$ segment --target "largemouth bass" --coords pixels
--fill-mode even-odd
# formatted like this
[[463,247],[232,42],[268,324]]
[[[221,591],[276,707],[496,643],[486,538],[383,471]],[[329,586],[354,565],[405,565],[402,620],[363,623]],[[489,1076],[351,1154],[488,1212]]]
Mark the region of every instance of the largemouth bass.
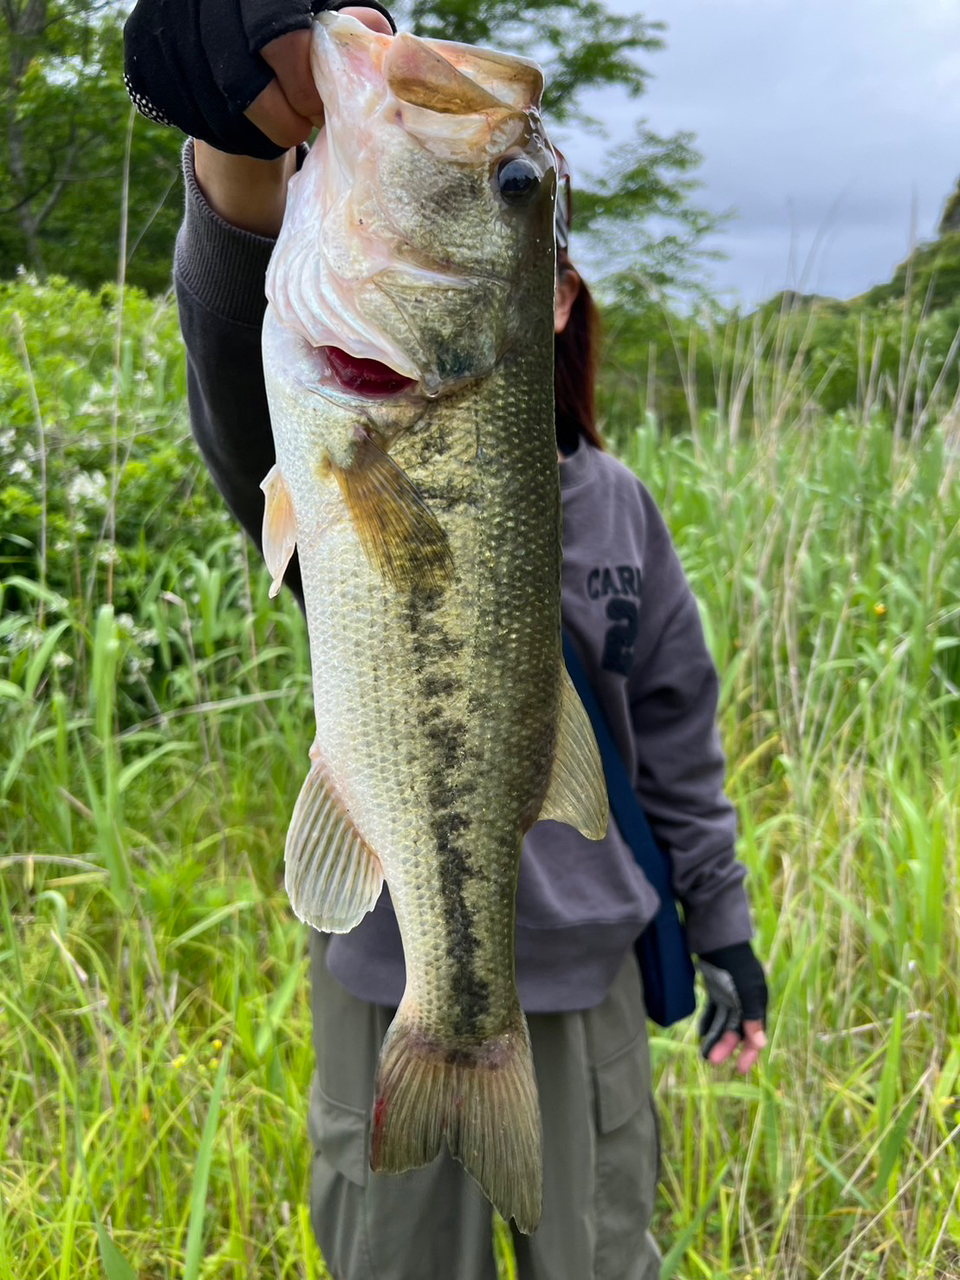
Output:
[[541,1214],[541,1125],[528,1033],[514,983],[515,897],[522,836],[540,817],[569,822],[594,839],[605,834],[608,802],[590,724],[562,664],[560,630],[560,499],[554,428],[553,347],[555,158],[537,114],[543,76],[530,61],[444,42],[378,35],[344,15],[322,15],[313,28],[313,69],[326,110],[326,125],[290,188],[286,216],[268,274],[262,353],[278,462],[265,481],[264,554],[277,590],[295,545],[300,562],[312,660],[316,724],[311,767],[292,816],[285,849],[286,887],[296,914],[321,931],[348,931],[375,905],[385,877],[395,906],[406,959],[406,992],[382,1047],[374,1096],[370,1159],[374,1170],[401,1171],[433,1160],[444,1139],[504,1217],[531,1232]]

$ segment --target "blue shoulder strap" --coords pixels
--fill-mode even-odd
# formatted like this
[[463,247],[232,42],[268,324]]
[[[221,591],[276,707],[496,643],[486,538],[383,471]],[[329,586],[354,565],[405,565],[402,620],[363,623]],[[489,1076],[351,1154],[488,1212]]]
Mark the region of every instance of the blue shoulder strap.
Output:
[[563,631],[563,652],[567,669],[590,719],[601,757],[607,785],[610,807],[624,840],[629,844],[638,863],[663,903],[673,901],[673,893],[663,855],[655,841],[645,814],[640,804],[588,678],[568,633]]
[[587,676],[568,635],[564,631],[563,648],[568,671],[592,723],[604,770],[612,814],[637,863],[658,895],[662,906],[634,943],[643,983],[644,1000],[648,1015],[661,1026],[668,1026],[690,1015],[696,1004],[694,968],[672,888],[669,857],[657,845]]

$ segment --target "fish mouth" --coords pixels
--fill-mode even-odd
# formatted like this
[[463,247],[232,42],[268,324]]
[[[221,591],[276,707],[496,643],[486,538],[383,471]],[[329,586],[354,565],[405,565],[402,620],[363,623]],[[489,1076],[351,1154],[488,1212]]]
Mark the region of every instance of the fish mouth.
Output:
[[337,347],[325,346],[318,349],[326,359],[331,375],[340,388],[354,396],[382,399],[398,396],[416,386],[415,380],[401,374],[382,362],[369,358],[356,357]]

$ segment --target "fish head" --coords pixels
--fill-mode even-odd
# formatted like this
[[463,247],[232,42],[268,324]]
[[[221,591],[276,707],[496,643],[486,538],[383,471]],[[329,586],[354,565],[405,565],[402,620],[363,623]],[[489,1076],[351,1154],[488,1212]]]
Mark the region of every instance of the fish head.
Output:
[[377,34],[344,14],[321,14],[313,26],[312,68],[325,108],[325,124],[298,174],[290,182],[286,215],[268,273],[267,294],[279,324],[289,327],[316,356],[315,378],[344,390],[434,398],[489,374],[512,344],[534,341],[551,346],[557,158],[543,130],[539,109],[544,77],[530,60],[450,42]]

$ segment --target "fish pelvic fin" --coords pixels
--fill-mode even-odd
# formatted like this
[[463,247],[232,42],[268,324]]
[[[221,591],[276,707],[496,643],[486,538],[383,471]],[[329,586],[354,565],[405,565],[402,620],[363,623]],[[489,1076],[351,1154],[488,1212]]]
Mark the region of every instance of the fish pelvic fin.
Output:
[[542,1212],[542,1132],[538,1097],[526,1020],[518,1005],[504,1032],[471,1046],[443,1043],[422,1029],[404,1001],[388,1031],[381,1052],[376,1082],[371,1141],[371,1168],[376,1172],[400,1172],[426,1164],[437,1155],[444,1137],[452,1155],[461,1162],[505,1220],[514,1219],[519,1230],[528,1234],[536,1229]]
[[589,718],[567,671],[564,667],[561,672],[561,707],[554,763],[549,785],[538,820],[552,819],[573,826],[589,839],[600,840],[606,835],[609,813],[609,802],[601,759]]
[[359,444],[349,467],[333,467],[355,529],[370,563],[399,590],[431,591],[446,585],[453,576],[453,558],[447,535],[409,477],[370,436],[366,436]]
[[298,918],[320,931],[338,933],[350,931],[376,903],[383,885],[381,862],[363,840],[326,776],[321,762],[317,761],[310,770],[298,797],[287,835],[285,851],[285,886],[293,909]]
[[259,486],[265,495],[264,514],[262,528],[262,550],[264,559],[272,578],[269,595],[273,599],[281,588],[283,577],[296,546],[296,520],[291,496],[279,466],[275,463]]

